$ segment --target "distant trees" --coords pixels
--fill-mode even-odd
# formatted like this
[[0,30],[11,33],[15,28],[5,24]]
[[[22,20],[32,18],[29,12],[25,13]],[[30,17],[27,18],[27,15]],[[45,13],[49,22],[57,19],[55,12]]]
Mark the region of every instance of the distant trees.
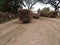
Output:
[[48,7],[46,8],[47,7],[43,8],[44,9],[40,12],[42,13],[43,11],[43,15],[44,13],[47,17],[48,16],[50,12],[50,9]]
[[57,14],[58,15],[57,11],[50,11],[50,9],[48,7],[46,8],[47,7],[43,8],[43,10],[38,9],[38,11],[36,12],[40,13],[40,16],[45,17],[56,18]]
[[43,8],[42,12],[43,11],[48,12],[50,11],[49,7],[45,8],[47,7]]
[[38,11],[38,13],[42,12],[46,12],[46,13],[50,12],[50,8],[49,7],[45,7],[44,9],[43,7],[43,10],[38,9],[37,13]]
[[46,8],[43,8],[43,10],[38,9],[38,11],[36,12],[40,13],[40,16],[47,17],[49,16],[50,10],[48,7],[44,7]]

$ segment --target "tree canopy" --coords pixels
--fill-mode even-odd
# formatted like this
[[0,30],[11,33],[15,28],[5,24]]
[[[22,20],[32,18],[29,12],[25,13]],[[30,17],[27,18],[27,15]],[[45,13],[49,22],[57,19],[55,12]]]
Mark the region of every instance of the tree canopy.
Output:
[[38,1],[36,0],[23,0],[27,6],[29,8],[27,9],[32,9],[32,6],[36,4]]
[[13,9],[20,8],[18,7],[22,8],[22,5],[25,6],[23,2],[20,0],[0,0],[0,11],[1,9],[7,11],[9,8],[13,10]]
[[[8,10],[8,8],[12,8],[10,10],[12,9],[12,10],[15,10],[15,9],[17,10],[19,7],[22,8],[22,5],[25,6],[27,5],[28,8],[31,9],[33,5],[35,5],[37,2],[40,2],[45,4],[50,4],[53,7],[55,8],[55,11],[57,11],[60,8],[60,5],[59,5],[60,4],[60,0],[0,0],[0,11],[2,9],[5,10],[5,11]],[[25,2],[25,4],[24,3]],[[25,4],[27,4],[25,5]]]
[[59,3],[60,5],[60,0],[37,0],[45,4],[49,4],[56,9],[54,10],[57,11],[60,7]]

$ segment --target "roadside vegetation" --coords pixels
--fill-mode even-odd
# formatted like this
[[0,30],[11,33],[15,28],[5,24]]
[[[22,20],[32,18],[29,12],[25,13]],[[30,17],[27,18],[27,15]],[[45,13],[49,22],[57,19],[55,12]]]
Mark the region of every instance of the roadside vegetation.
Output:
[[[43,17],[56,18],[56,17],[58,14],[59,9],[58,11],[59,7],[60,9],[59,3],[60,5],[60,0],[45,0],[47,1],[41,0],[0,0],[0,23],[8,22],[9,21],[13,19],[17,18],[21,19],[19,20],[23,22],[28,22],[29,21],[33,18],[38,19],[42,16]],[[33,13],[31,9],[33,8],[33,7],[37,2],[45,4],[49,4],[56,9],[54,11],[50,11],[50,9],[48,8],[43,8],[43,10],[38,9],[37,13]],[[23,7],[26,7],[27,5],[28,9],[23,9]],[[19,11],[18,9],[19,7]]]

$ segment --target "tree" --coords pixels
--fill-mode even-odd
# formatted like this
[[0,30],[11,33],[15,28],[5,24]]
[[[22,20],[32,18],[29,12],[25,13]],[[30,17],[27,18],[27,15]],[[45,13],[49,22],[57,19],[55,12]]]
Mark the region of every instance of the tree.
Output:
[[45,4],[49,4],[56,9],[54,10],[56,11],[60,8],[59,3],[60,5],[60,0],[44,0],[46,1],[42,0],[37,0]]
[[2,9],[4,11],[12,11],[13,12],[18,11],[19,6],[21,8],[22,8],[22,4],[24,7],[24,3],[21,1],[23,0],[0,0],[0,9]]
[[37,0],[23,0],[27,6],[29,8],[27,9],[32,9],[32,6],[36,4],[37,2]]
[[21,9],[23,8],[22,5],[25,6],[22,0],[10,0],[9,3],[9,8],[11,12],[12,9],[12,13],[14,13],[16,18],[17,17],[19,16],[17,15],[18,13],[18,8],[22,8]]
[[59,3],[60,5],[60,0],[52,0],[54,1],[50,0],[47,2],[50,3],[52,6],[53,7],[55,8],[55,11],[58,11],[59,7],[60,9]]
[[6,0],[0,0],[0,12],[1,10],[1,9],[5,1]]

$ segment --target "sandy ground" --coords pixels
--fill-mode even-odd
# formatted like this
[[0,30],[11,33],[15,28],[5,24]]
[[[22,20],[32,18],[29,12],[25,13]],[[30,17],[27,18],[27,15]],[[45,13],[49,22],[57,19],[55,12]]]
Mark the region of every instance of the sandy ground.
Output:
[[27,24],[21,24],[18,20],[18,19],[15,20],[4,24],[0,24],[0,45],[60,45],[60,18],[52,18],[40,17],[40,19],[33,19],[31,23]]

